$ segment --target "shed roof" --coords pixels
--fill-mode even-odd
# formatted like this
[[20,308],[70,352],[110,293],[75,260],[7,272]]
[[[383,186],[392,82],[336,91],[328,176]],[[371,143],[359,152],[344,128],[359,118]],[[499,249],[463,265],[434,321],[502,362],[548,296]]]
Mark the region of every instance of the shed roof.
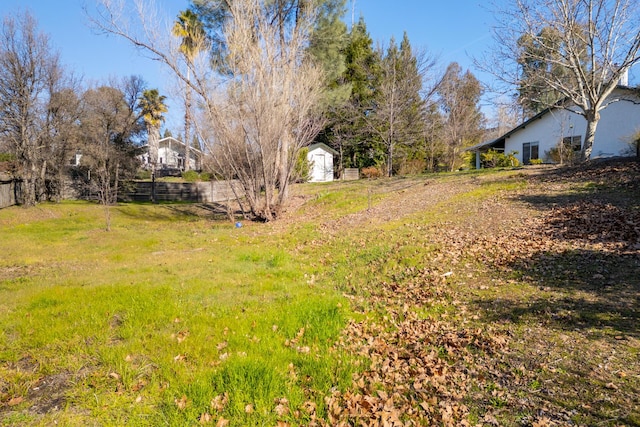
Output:
[[339,154],[336,150],[323,143],[314,143],[309,146],[309,151],[311,151],[318,148],[322,148],[323,150],[328,152],[335,156]]

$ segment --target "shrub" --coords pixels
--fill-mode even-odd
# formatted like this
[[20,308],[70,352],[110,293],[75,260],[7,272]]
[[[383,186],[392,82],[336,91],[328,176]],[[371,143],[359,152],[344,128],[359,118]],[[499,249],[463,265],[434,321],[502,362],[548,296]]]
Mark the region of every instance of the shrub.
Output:
[[535,165],[539,165],[543,163],[543,160],[539,158],[537,159],[532,159],[530,160],[530,164]]
[[578,162],[580,158],[580,151],[574,151],[569,144],[564,144],[562,141],[548,151],[545,152],[545,156],[549,159],[555,163],[572,165]]
[[151,172],[152,171],[148,170],[141,169],[136,172],[135,178],[141,180],[150,180],[152,177]]
[[310,180],[311,176],[311,169],[312,165],[308,158],[308,154],[309,150],[308,147],[304,147],[299,151],[294,168],[292,178],[294,182],[306,182]]
[[189,170],[189,171],[182,172],[182,178],[187,182],[194,182],[198,181],[200,177],[198,173],[197,172],[193,170]]
[[426,161],[419,159],[414,159],[410,160],[403,161],[400,167],[398,173],[400,175],[416,175],[420,174],[424,172],[426,168]]
[[361,170],[361,175],[366,178],[372,179],[379,178],[383,176],[383,174],[380,168],[375,166],[369,166],[371,167],[366,167]]
[[15,160],[15,155],[11,154],[13,153],[0,152],[0,162],[10,162]]
[[484,153],[481,154],[481,159],[483,164],[485,168],[502,167],[515,167],[519,166],[519,162],[515,155],[519,152],[513,151],[506,154],[495,150],[491,149]]

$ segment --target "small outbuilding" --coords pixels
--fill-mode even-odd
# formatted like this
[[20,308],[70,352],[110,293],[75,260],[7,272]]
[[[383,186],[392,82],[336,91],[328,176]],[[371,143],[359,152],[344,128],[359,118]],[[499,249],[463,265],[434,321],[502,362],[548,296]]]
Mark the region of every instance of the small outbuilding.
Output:
[[323,143],[317,143],[309,146],[307,158],[311,165],[310,176],[309,182],[329,182],[334,180],[334,157],[340,153]]

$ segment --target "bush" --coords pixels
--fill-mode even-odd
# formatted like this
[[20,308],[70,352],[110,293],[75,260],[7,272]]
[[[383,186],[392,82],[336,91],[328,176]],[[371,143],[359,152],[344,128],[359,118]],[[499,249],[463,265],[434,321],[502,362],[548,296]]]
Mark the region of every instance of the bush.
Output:
[[309,150],[308,147],[304,147],[299,151],[294,168],[292,178],[294,182],[308,182],[311,177],[311,169],[312,165],[308,158],[308,154]]
[[402,163],[397,174],[402,175],[417,175],[423,173],[426,169],[426,161],[419,159],[414,159],[410,160],[407,160]]
[[384,175],[379,167],[374,166],[370,166],[370,167],[363,168],[361,171],[361,175],[366,178],[373,179],[382,177]]
[[530,164],[535,165],[541,165],[543,162],[543,160],[539,158],[537,159],[532,159],[530,160]]
[[481,158],[484,168],[505,167],[515,167],[519,166],[519,162],[515,155],[519,152],[513,151],[506,154],[497,151],[493,149],[489,149],[486,153],[482,153]]
[[150,170],[147,170],[141,169],[136,172],[135,178],[141,180],[149,180],[152,178],[152,174]]
[[10,162],[15,160],[15,155],[14,155],[10,153],[4,153],[0,152],[0,162]]
[[580,151],[574,151],[569,145],[559,142],[556,146],[545,152],[545,156],[549,159],[555,163],[571,165],[578,163],[580,159]]
[[189,171],[182,172],[182,178],[187,182],[195,182],[199,180],[200,178],[199,173],[193,170],[189,170]]

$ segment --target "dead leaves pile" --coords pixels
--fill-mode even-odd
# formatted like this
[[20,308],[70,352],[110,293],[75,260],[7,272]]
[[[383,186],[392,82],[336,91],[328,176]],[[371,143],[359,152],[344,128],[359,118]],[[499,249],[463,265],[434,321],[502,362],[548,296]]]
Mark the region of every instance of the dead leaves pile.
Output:
[[396,283],[377,284],[370,290],[369,303],[384,304],[386,316],[380,323],[365,322],[352,322],[345,331],[345,335],[338,345],[371,361],[369,368],[355,379],[351,391],[343,393],[336,391],[326,399],[329,410],[329,425],[382,425],[386,426],[443,425],[469,425],[466,420],[469,411],[463,400],[472,387],[471,377],[478,375],[474,370],[475,353],[479,351],[488,354],[498,351],[506,345],[506,339],[493,331],[485,331],[438,320],[428,315],[418,315],[423,308],[451,304],[453,310],[463,313],[468,309],[456,300],[447,285],[448,275],[429,269],[420,270],[410,269],[415,275],[402,286]]
[[592,243],[598,243],[608,245],[614,250],[640,250],[640,211],[634,211],[616,206],[610,203],[595,201],[580,201],[565,207],[558,207],[553,209],[545,215],[544,222],[547,227],[545,234],[551,238],[556,239],[580,240]]

